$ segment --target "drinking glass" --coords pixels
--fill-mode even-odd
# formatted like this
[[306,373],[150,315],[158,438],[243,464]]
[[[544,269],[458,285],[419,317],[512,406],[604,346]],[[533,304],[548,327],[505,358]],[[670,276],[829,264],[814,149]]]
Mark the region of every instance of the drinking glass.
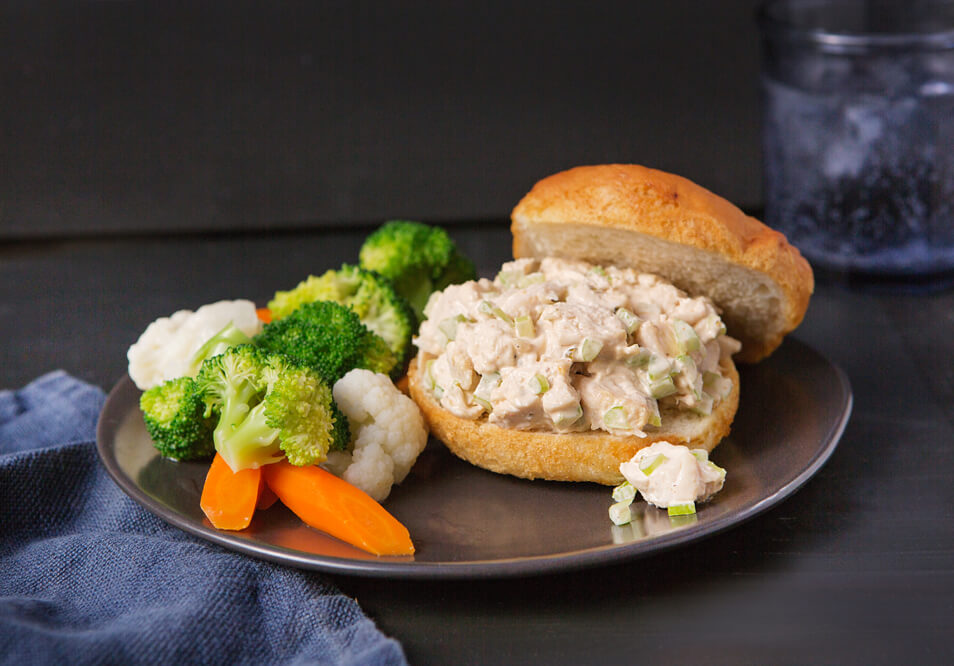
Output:
[[816,267],[846,272],[902,276],[922,276],[954,270],[954,0],[875,1],[871,0],[775,0],[761,4],[758,13],[762,50],[764,197],[766,223],[782,231]]

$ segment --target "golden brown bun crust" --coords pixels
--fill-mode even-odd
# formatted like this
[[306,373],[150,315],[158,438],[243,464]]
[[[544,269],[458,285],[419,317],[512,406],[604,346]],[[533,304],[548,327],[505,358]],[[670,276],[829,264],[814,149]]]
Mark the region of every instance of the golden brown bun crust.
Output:
[[663,412],[663,427],[643,438],[632,436],[616,436],[603,431],[591,431],[584,433],[553,433],[507,429],[488,423],[486,417],[476,420],[459,417],[440,407],[421,383],[417,357],[411,363],[408,374],[410,394],[420,408],[431,433],[443,442],[457,456],[482,468],[523,478],[562,481],[588,481],[613,486],[623,481],[618,465],[629,460],[640,449],[661,440],[711,451],[729,432],[739,402],[739,376],[733,363],[727,359],[722,366],[723,375],[732,380],[732,392],[716,406],[711,415],[704,417]]
[[736,359],[752,363],[769,355],[804,318],[815,282],[809,264],[783,235],[744,213],[724,199],[682,177],[637,165],[614,164],[578,167],[544,178],[517,204],[512,215],[513,251],[515,258],[553,256],[621,266],[658,274],[692,295],[708,295],[721,309],[730,334],[744,344]]

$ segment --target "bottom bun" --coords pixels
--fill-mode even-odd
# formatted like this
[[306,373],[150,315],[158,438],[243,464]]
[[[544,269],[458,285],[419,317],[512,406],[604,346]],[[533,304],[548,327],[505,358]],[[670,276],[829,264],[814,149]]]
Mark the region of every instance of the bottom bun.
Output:
[[507,429],[488,423],[486,416],[476,420],[459,417],[441,407],[421,382],[417,359],[411,362],[408,373],[410,394],[419,406],[433,435],[442,441],[455,455],[475,465],[494,472],[530,479],[594,482],[607,485],[616,485],[624,480],[619,470],[620,463],[630,460],[637,451],[660,440],[710,451],[729,433],[739,402],[739,376],[734,363],[728,358],[722,360],[722,374],[732,381],[732,391],[714,407],[712,413],[705,416],[683,411],[665,410],[661,413],[663,426],[659,428],[647,428],[647,437],[613,435],[602,430],[572,433],[552,433],[540,431]]

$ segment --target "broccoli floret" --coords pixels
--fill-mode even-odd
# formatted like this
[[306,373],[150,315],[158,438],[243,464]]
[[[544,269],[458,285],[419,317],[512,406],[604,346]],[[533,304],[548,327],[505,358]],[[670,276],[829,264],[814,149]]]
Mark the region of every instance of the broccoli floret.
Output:
[[332,398],[333,437],[329,451],[347,451],[351,446],[352,435],[349,421],[345,414],[341,411],[336,402]]
[[[347,438],[342,443],[341,436],[348,437],[349,431],[341,431],[341,424],[347,429],[347,420],[334,405],[331,389],[318,373],[311,369],[282,360],[280,374],[264,400],[264,410],[265,424],[277,431],[280,445],[287,459],[291,464],[300,466],[314,464],[324,461],[330,448],[340,449],[347,446]],[[303,404],[310,405],[310,409],[300,409]]]
[[[275,433],[256,431],[257,418],[252,418],[253,413],[261,413],[265,409],[261,402],[267,390],[264,371],[267,355],[253,345],[239,345],[207,360],[201,366],[196,382],[203,393],[208,410],[218,410],[219,419],[213,431],[214,448],[225,460],[234,472],[248,468],[253,468],[281,460],[282,454]],[[246,421],[248,427],[242,428]]]
[[411,340],[416,323],[415,316],[406,300],[398,294],[390,280],[375,272],[344,263],[339,270],[329,270],[319,277],[310,276],[290,291],[278,291],[268,305],[274,320],[280,319],[290,314],[302,304],[317,301],[333,301],[351,308],[368,329],[383,338],[398,359],[392,374],[393,379],[402,374],[411,351]]
[[[213,432],[214,447],[233,471],[265,465],[286,458],[294,465],[308,465],[323,461],[331,448],[341,449],[347,446],[349,434],[346,421],[334,405],[330,388],[319,373],[279,354],[272,354],[252,345],[235,346],[203,363],[196,381],[205,394],[206,405],[219,410],[220,418]],[[345,423],[336,423],[336,417]]]
[[196,351],[191,360],[190,376],[195,376],[204,361],[225,351],[231,347],[251,343],[251,338],[231,322],[207,341]]
[[360,320],[357,314],[347,307],[331,301],[317,301],[301,305],[288,316],[265,325],[262,331],[253,340],[256,345],[269,352],[283,354],[304,365],[318,371],[325,381],[331,385],[350,370],[358,367],[389,375],[398,363],[397,358],[382,338],[369,330]]
[[445,230],[418,222],[402,220],[394,220],[385,223],[366,239],[359,252],[360,267],[378,272],[392,281],[398,293],[408,300],[419,322],[423,318],[423,310],[431,293],[444,289],[448,285],[476,279],[475,265],[461,253]]
[[162,456],[181,461],[209,459],[215,452],[212,435],[215,419],[212,415],[206,416],[206,405],[195,381],[190,376],[169,380],[147,390],[140,396],[140,404],[146,428],[156,448]]

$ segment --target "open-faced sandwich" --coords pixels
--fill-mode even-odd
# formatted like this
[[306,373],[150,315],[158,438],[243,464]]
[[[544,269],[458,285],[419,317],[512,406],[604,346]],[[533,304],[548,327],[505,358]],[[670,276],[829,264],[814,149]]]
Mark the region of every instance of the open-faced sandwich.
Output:
[[485,278],[450,286],[430,296],[415,344],[419,352],[409,368],[409,387],[433,434],[458,456],[488,470],[525,478],[617,484],[624,480],[619,466],[653,443],[664,442],[708,453],[728,434],[739,403],[740,384],[735,361],[754,362],[768,356],[803,319],[814,285],[809,263],[782,236],[709,191],[681,177],[633,164],[578,167],[541,180],[512,211],[513,261],[506,263],[493,280]]

